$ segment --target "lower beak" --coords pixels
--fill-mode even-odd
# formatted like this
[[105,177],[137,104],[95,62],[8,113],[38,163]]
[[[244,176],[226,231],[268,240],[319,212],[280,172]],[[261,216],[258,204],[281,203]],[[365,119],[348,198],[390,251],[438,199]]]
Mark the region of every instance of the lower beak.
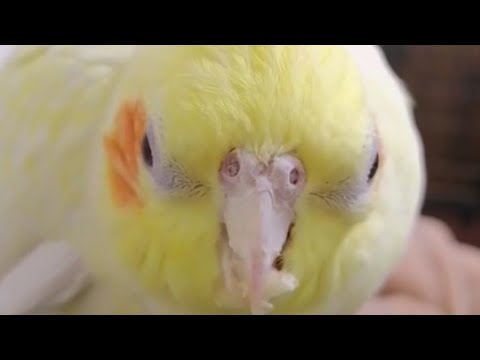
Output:
[[246,292],[252,313],[261,313],[266,302],[265,293],[265,279],[271,269],[276,258],[280,255],[287,236],[288,230],[293,219],[290,210],[275,206],[276,202],[270,190],[262,191],[255,189],[250,192],[246,193],[241,196],[227,196],[224,211],[224,219],[227,231],[229,246],[240,260],[242,277],[246,287]]

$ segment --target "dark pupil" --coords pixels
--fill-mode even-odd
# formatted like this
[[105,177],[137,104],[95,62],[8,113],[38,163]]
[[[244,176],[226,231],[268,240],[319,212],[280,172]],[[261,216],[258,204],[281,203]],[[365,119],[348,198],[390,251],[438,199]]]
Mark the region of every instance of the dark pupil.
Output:
[[371,168],[369,174],[368,179],[369,183],[373,179],[377,172],[379,163],[379,156],[377,152],[375,160]]
[[153,165],[153,160],[152,153],[149,141],[147,135],[145,135],[142,142],[142,155],[144,160],[146,164],[150,167]]

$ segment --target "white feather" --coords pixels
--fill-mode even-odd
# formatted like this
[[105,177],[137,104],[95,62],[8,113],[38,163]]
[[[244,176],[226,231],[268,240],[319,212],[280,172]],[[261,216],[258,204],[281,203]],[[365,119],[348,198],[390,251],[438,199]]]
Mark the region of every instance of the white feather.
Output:
[[25,314],[41,311],[46,311],[50,308],[64,304],[71,300],[87,286],[89,278],[86,268],[76,252],[64,242],[48,242],[40,245],[13,267],[0,282],[0,314],[14,315]]
[[12,54],[16,47],[16,45],[0,45],[0,67],[4,65],[8,60],[11,54]]

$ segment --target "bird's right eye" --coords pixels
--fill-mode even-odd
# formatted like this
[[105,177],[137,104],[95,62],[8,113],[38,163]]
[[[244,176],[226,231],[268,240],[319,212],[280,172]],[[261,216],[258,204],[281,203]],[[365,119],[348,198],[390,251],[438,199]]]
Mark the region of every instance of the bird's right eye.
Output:
[[371,183],[377,173],[379,166],[379,155],[377,151],[375,159],[370,169],[368,176],[368,182]]
[[143,160],[147,166],[152,167],[153,165],[153,157],[151,148],[149,140],[147,134],[145,134],[142,143],[141,149]]

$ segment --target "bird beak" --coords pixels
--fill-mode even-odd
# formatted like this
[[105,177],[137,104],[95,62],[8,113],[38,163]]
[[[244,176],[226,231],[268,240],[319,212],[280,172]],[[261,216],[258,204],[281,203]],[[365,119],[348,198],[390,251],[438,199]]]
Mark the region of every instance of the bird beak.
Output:
[[[228,244],[227,251],[222,253],[222,266],[226,290],[242,291],[242,296],[247,298],[252,314],[262,314],[272,306],[267,302],[272,295],[271,276],[276,275],[274,267],[275,260],[282,254],[291,224],[294,220],[294,213],[295,204],[305,185],[305,171],[301,162],[294,156],[286,154],[272,158],[268,163],[262,162],[252,153],[243,149],[236,149],[228,154],[222,163],[220,171],[220,182],[224,192],[223,216]],[[236,288],[234,284],[241,285]]]
[[246,189],[239,194],[227,194],[224,206],[224,220],[228,236],[228,244],[240,262],[241,277],[245,286],[245,296],[247,297],[253,314],[263,313],[264,307],[268,304],[265,292],[265,280],[268,272],[272,270],[275,259],[281,254],[293,216],[289,209],[281,206],[277,206],[278,202],[275,198],[272,185],[266,180],[261,187],[257,185]]

